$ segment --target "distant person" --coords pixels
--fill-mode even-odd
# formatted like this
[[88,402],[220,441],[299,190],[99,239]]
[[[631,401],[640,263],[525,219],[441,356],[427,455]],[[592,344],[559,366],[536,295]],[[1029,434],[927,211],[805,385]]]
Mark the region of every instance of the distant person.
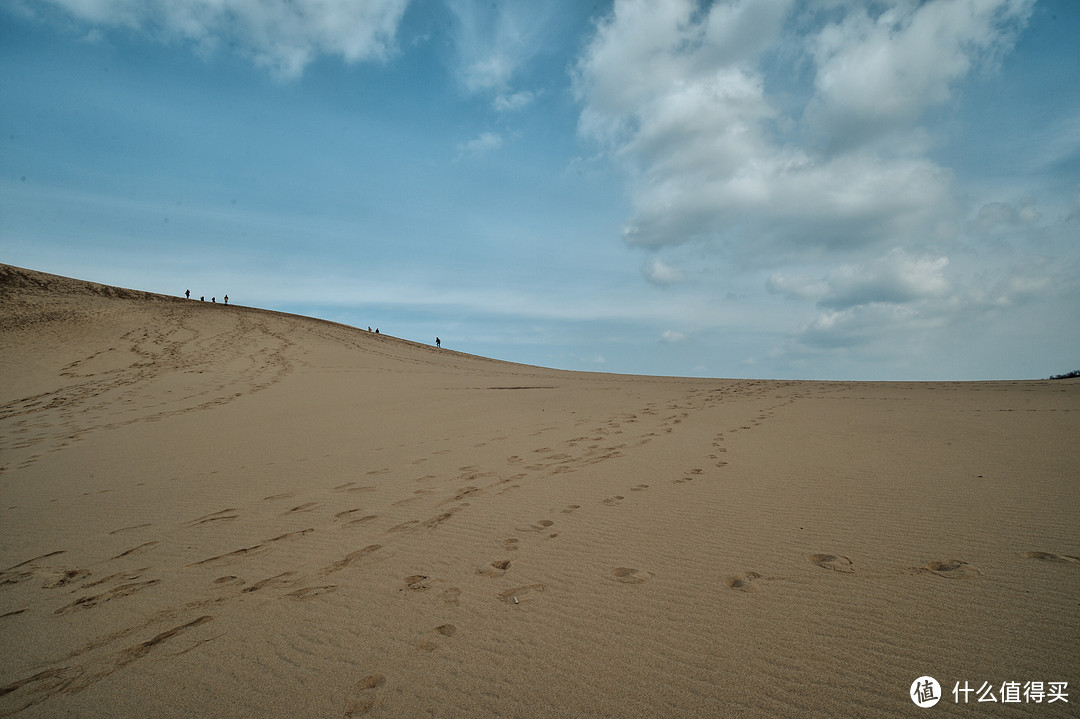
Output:
[[224,304],[226,304],[227,305],[229,300],[228,295],[225,295],[224,298]]
[[368,328],[368,331],[369,333],[372,332],[372,329],[370,325]]
[[205,301],[205,297],[204,296],[200,296],[200,301]]
[[379,334],[380,333],[378,328],[375,329],[375,334]]
[[187,299],[190,299],[190,289],[187,289],[185,293]]
[[211,303],[216,303],[216,296],[213,296],[211,301],[213,302]]
[[436,344],[437,348],[441,348],[441,341],[439,337],[436,337]]

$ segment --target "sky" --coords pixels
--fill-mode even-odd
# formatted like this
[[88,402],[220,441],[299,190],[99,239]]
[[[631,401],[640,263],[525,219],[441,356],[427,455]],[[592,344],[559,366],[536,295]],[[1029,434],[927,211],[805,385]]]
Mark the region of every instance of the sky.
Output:
[[650,375],[847,380],[962,380],[1038,378],[1080,369],[1080,6],[1071,0],[716,0],[506,0],[8,0],[0,4],[0,262],[114,285],[198,297],[319,317],[451,349],[544,367]]

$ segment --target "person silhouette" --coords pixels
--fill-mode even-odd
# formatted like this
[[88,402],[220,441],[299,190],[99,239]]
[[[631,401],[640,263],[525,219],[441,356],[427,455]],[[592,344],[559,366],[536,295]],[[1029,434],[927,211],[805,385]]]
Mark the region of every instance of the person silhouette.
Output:
[[186,289],[185,295],[187,299],[190,299],[190,289],[188,289],[187,291]]
[[441,341],[439,337],[436,337],[436,344],[437,348],[441,348]]
[[224,302],[227,306],[229,300],[228,295],[225,295],[224,298]]
[[213,302],[211,303],[216,303],[216,296],[213,296],[211,301]]

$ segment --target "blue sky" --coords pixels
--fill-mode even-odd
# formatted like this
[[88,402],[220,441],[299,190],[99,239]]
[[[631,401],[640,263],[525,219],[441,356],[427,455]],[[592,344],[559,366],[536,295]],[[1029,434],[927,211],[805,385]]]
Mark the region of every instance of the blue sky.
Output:
[[1070,0],[794,1],[479,2],[451,0],[12,0],[0,6],[0,262],[161,293],[202,295],[379,329],[389,334],[507,360],[568,369],[688,376],[830,379],[977,379],[1041,377],[1080,368],[1080,27],[1080,8]]

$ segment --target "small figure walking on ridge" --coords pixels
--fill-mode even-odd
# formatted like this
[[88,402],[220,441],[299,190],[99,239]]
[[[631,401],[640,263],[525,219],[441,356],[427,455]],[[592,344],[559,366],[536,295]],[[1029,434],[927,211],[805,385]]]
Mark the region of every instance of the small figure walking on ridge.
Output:
[[227,305],[229,300],[228,295],[225,295],[224,298],[224,304],[226,304]]
[[185,295],[187,299],[190,299],[190,289],[188,289],[187,291],[186,289]]
[[436,344],[437,348],[441,348],[441,339],[438,337],[436,337]]

